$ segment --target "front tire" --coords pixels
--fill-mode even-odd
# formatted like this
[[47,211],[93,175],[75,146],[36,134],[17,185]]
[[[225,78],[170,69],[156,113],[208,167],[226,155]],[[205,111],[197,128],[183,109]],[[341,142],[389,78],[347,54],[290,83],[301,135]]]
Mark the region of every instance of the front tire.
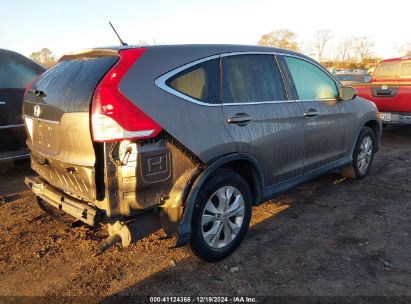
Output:
[[346,177],[357,179],[361,179],[368,175],[370,169],[373,162],[374,156],[376,149],[376,142],[375,135],[372,129],[368,127],[363,127],[360,133],[355,146],[352,158],[354,159],[351,165],[342,169],[341,174]]
[[249,226],[252,210],[252,197],[249,186],[243,178],[235,172],[224,169],[220,169],[208,180],[205,183],[199,193],[193,213],[192,222],[192,230],[190,242],[191,249],[196,256],[206,261],[213,262],[221,260],[233,252],[239,245],[244,238]]

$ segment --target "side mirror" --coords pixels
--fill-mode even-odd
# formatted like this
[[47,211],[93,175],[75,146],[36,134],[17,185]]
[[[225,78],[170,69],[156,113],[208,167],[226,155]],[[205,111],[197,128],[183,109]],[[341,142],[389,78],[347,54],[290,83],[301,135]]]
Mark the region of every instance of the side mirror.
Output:
[[351,100],[355,98],[357,94],[356,90],[352,87],[346,87],[344,86],[340,88],[339,93],[339,100],[343,101],[347,101]]

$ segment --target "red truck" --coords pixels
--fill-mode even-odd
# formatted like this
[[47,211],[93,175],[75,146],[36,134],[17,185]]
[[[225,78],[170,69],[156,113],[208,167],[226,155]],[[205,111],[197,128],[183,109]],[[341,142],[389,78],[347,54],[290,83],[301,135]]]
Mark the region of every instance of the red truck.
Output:
[[356,88],[358,95],[375,103],[380,113],[383,124],[411,124],[411,57],[406,58],[397,58],[384,60],[379,63],[374,72],[369,83],[359,84],[352,85]]

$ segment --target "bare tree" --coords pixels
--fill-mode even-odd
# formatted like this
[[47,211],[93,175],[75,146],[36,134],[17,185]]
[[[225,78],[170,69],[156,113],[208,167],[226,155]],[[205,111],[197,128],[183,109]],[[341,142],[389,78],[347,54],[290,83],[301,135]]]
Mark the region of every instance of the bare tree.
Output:
[[31,59],[44,66],[48,68],[56,64],[57,60],[55,55],[47,48],[43,48],[38,52],[33,52],[30,56]]
[[142,39],[137,40],[136,45],[143,46],[147,46],[151,45],[153,46],[160,45],[164,45],[165,43],[165,42],[161,40],[158,40],[155,38],[150,39],[144,38]]
[[314,40],[313,47],[314,53],[319,61],[323,61],[326,47],[332,38],[333,36],[330,30],[323,29],[323,30],[316,31],[314,35]]
[[352,58],[352,51],[353,39],[352,37],[350,38],[346,38],[340,41],[337,45],[336,56],[337,57],[336,59],[344,63],[345,62],[350,61]]
[[367,59],[371,57],[372,57],[375,43],[369,37],[365,36],[361,37],[354,37],[353,42],[353,49],[355,57],[362,62]]
[[140,46],[148,46],[149,44],[147,40],[145,39],[139,39],[136,44]]
[[299,49],[298,42],[297,44],[296,39],[297,35],[293,32],[289,30],[285,29],[279,29],[281,30],[272,31],[268,33],[263,35],[260,39],[257,44],[263,46],[267,46],[274,47],[291,50],[296,51],[300,50]]

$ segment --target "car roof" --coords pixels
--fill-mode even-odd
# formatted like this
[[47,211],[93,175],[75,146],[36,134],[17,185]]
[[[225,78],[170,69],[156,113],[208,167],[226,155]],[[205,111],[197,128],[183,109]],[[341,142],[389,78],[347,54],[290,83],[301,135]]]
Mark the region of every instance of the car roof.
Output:
[[383,62],[389,62],[400,61],[404,61],[411,60],[411,57],[402,57],[398,58],[394,58],[381,60],[381,64]]
[[[270,52],[286,54],[293,55],[308,59],[313,61],[313,59],[303,54],[289,50],[264,46],[250,45],[222,44],[180,44],[176,45],[149,45],[145,46],[137,45],[117,46],[113,46],[97,47],[88,50],[114,50],[119,51],[125,49],[137,48],[156,49],[161,50],[180,51],[190,51],[188,50],[198,51],[200,50],[205,53],[216,54],[222,53],[245,52]],[[76,53],[72,53],[68,55],[72,55]],[[82,51],[78,52],[81,53]]]
[[3,55],[3,54],[6,55],[17,55],[24,56],[16,52],[9,50],[0,48],[0,54]]
[[29,58],[17,52],[5,49],[1,49],[0,47],[0,56],[5,57],[13,58],[20,61],[21,62],[30,65],[36,69],[42,72],[46,71],[45,70],[45,68],[41,65]]

